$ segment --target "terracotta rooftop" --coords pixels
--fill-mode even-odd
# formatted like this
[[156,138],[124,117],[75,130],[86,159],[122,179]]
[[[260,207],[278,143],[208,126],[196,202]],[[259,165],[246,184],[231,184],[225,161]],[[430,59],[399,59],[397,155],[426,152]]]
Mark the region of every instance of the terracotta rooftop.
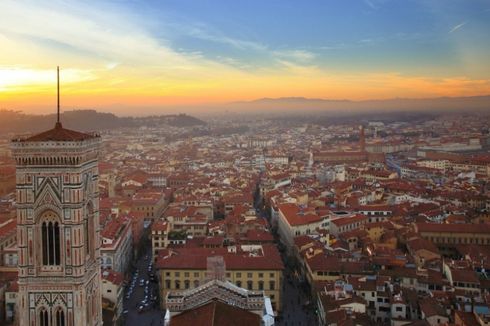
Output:
[[63,128],[60,122],[57,122],[54,128],[36,135],[30,137],[23,140],[29,142],[52,141],[82,141],[88,139],[95,138],[95,136],[88,134],[76,131]]
[[305,210],[299,207],[298,205],[290,203],[279,204],[279,210],[283,215],[287,221],[291,226],[296,226],[319,222],[323,220],[322,216],[318,216],[314,211],[309,210]]
[[124,280],[124,275],[121,273],[115,271],[109,270],[106,270],[102,271],[102,279],[105,280],[106,280],[116,285],[121,285]]
[[245,252],[238,252],[236,253],[228,252],[227,248],[182,248],[176,249],[172,255],[164,259],[158,259],[155,265],[157,269],[207,269],[207,257],[220,256],[224,258],[226,268],[229,270],[283,270],[284,266],[277,248],[271,244],[262,244],[263,255],[255,255]]
[[10,219],[9,221],[0,227],[0,239],[6,238],[16,232],[17,222],[15,219]]
[[225,325],[246,326],[261,325],[261,318],[258,314],[214,300],[214,301],[200,307],[186,311],[171,318],[170,322],[170,326],[191,325],[214,326]]
[[416,226],[418,232],[438,232],[461,233],[490,233],[490,224],[470,224],[466,223],[466,224],[461,223],[453,224],[447,224],[425,223],[417,223]]
[[331,223],[335,224],[338,228],[339,227],[351,224],[359,223],[363,223],[367,221],[368,219],[369,218],[361,214],[357,214],[353,216],[351,216],[338,218],[331,221]]

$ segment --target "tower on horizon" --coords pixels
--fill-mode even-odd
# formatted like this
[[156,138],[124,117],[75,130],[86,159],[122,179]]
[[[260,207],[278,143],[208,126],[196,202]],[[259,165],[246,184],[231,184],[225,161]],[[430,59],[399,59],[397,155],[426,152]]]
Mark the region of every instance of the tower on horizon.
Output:
[[359,130],[360,130],[359,143],[360,150],[361,152],[365,152],[365,135],[364,126],[362,125],[360,125]]
[[11,145],[13,156],[16,162],[16,188],[19,291],[18,300],[19,325],[40,326],[55,326],[102,325],[100,282],[100,252],[98,170],[98,160],[100,137],[63,128],[59,119],[59,69],[58,72],[58,113],[55,128],[24,139],[13,139]]

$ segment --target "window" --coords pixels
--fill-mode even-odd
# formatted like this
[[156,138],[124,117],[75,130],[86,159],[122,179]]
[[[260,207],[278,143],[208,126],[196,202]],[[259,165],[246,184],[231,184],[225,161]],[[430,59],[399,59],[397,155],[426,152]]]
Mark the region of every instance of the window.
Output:
[[87,217],[84,222],[85,234],[85,249],[86,255],[90,257],[90,256],[94,257],[94,252],[96,245],[94,241],[95,241],[95,237],[91,236],[91,235],[95,233],[94,220],[94,215],[93,208],[91,203],[89,203],[86,208],[87,216]]
[[250,278],[252,278],[252,273],[247,273],[247,277]]
[[253,288],[253,282],[251,281],[247,281],[247,288],[248,290],[252,290]]
[[402,307],[396,307],[396,310],[397,312],[401,312],[403,310]]
[[237,281],[236,284],[238,287],[242,287],[242,282],[241,281]]
[[175,280],[175,289],[180,289],[180,281],[179,280]]
[[175,277],[180,277],[180,272],[175,272]]
[[56,321],[55,319],[56,323],[55,326],[65,326],[65,321],[64,312],[62,308],[60,306],[56,312],[56,317],[55,315]]
[[49,326],[49,321],[48,312],[45,308],[41,308],[40,312],[39,313],[39,322],[40,326]]
[[236,277],[240,278],[241,277],[241,273],[239,272],[237,272],[236,275]]
[[55,221],[44,221],[41,228],[42,238],[42,257],[43,265],[48,266],[60,265],[60,232],[59,223]]
[[90,254],[89,236],[89,230],[88,219],[87,217],[84,221],[84,238],[85,252],[87,256]]
[[263,278],[263,273],[260,273],[258,274],[259,278]]
[[185,272],[184,275],[185,277],[189,277],[189,272]]
[[194,277],[199,277],[199,272],[194,272]]
[[190,285],[190,281],[189,280],[185,280],[184,283],[185,289],[189,289]]
[[259,281],[258,284],[259,291],[260,290],[264,290],[264,282],[263,281]]
[[269,285],[270,290],[275,290],[275,281],[271,281],[270,280]]

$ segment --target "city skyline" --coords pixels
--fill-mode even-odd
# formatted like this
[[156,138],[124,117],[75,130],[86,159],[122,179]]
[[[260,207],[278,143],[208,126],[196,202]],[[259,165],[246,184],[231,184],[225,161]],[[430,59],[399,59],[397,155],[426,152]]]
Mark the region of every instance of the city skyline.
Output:
[[123,114],[136,109],[143,114],[185,109],[196,112],[238,101],[249,101],[265,97],[297,97],[352,100],[357,101],[378,99],[477,96],[490,94],[490,69],[484,60],[490,53],[490,45],[486,42],[490,24],[490,5],[484,1],[417,2],[375,1],[366,0],[346,3],[333,1],[298,3],[291,1],[256,1],[238,2],[216,1],[171,1],[167,2],[113,1],[77,3],[73,2],[57,2],[42,4],[31,1],[5,1],[0,4],[0,93],[1,107],[39,114],[52,113],[56,65],[62,66],[62,108],[89,108]]

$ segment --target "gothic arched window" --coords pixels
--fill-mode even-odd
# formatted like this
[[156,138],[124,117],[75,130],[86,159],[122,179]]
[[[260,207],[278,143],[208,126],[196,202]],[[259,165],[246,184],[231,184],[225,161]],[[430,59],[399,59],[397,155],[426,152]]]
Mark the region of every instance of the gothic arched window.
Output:
[[45,308],[41,308],[41,309],[39,312],[39,325],[42,326],[49,326],[49,319],[48,312]]
[[[85,252],[87,256],[94,258],[95,256],[95,249],[94,236],[90,236],[95,233],[94,226],[94,213],[93,208],[91,204],[87,205],[87,215],[85,220],[84,221],[84,240]],[[89,182],[86,179],[85,182]]]
[[90,254],[90,249],[89,232],[89,228],[88,219],[87,217],[84,221],[84,240],[85,252],[88,257]]
[[55,326],[65,326],[65,317],[63,309],[60,307],[59,307],[56,312],[55,318],[55,322],[56,322]]
[[87,297],[86,306],[86,319],[87,323],[91,323],[92,318],[91,313],[91,297],[89,296]]
[[42,253],[42,259],[43,265],[48,266],[60,265],[61,261],[60,251],[60,225],[55,219],[53,213],[49,213],[45,215],[46,219],[42,223],[41,227]]

